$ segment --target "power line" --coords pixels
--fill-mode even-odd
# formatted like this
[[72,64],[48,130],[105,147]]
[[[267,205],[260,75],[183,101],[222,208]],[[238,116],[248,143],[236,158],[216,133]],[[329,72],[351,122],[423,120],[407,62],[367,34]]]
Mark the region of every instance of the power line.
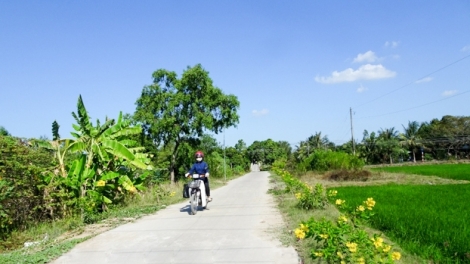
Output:
[[370,118],[379,117],[387,115],[393,114],[410,110],[418,108],[435,103],[442,101],[447,100],[451,98],[465,94],[470,92],[470,90],[467,90],[467,91],[460,93],[438,100],[427,103],[413,107],[396,111],[383,114],[379,115],[372,116],[360,117],[358,118]]
[[355,107],[356,108],[357,108],[372,102],[384,97],[399,90],[404,88],[412,84],[429,76],[433,74],[443,70],[465,59],[470,58],[470,55],[468,55],[464,57],[457,60],[438,69],[430,73],[425,75],[420,78],[406,84],[398,88],[380,96]]

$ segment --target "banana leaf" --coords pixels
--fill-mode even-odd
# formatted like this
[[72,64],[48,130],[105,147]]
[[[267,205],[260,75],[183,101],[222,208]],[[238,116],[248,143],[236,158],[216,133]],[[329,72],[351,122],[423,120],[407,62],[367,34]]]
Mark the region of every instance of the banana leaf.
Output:
[[118,177],[120,176],[120,174],[116,172],[111,171],[109,172],[108,172],[101,177],[101,180],[107,181]]

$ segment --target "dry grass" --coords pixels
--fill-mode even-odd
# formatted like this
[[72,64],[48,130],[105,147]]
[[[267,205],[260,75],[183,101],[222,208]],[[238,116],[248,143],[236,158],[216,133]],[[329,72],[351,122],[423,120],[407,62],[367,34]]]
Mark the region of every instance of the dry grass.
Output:
[[337,175],[333,173],[319,174],[310,172],[300,177],[302,181],[304,181],[312,185],[319,183],[323,185],[327,188],[333,187],[350,186],[361,186],[382,185],[390,183],[408,185],[430,185],[453,184],[463,184],[470,183],[470,181],[446,179],[435,176],[427,176],[410,174],[398,173],[374,172],[367,171],[368,173],[361,172],[357,175],[352,174],[348,176],[346,175]]

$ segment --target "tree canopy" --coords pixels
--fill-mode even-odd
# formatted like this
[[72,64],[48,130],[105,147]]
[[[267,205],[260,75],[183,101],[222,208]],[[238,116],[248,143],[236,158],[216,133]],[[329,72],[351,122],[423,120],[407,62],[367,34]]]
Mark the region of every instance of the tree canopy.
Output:
[[170,166],[171,181],[175,180],[176,155],[180,146],[183,142],[193,143],[207,131],[217,134],[225,128],[238,125],[239,117],[237,113],[240,104],[236,96],[224,94],[221,89],[215,86],[207,71],[198,63],[193,67],[188,67],[179,79],[175,72],[162,69],[153,72],[153,84],[144,87],[141,94],[136,103],[137,107],[134,116],[135,120],[142,124],[144,134],[152,139],[155,144],[172,145],[172,156]]

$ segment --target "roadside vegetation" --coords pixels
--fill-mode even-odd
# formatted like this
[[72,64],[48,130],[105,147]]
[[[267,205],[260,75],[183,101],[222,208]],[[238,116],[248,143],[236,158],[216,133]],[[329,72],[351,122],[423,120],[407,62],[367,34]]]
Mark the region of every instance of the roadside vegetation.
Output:
[[[468,245],[470,216],[467,212],[470,208],[464,197],[470,196],[470,182],[460,175],[467,164],[445,164],[414,166],[386,167],[387,170],[400,169],[400,173],[383,172],[382,168],[372,171],[360,169],[352,170],[311,171],[307,173],[298,173],[296,177],[284,169],[285,164],[273,163],[273,187],[270,192],[274,194],[288,224],[282,239],[288,244],[295,246],[305,263],[331,262],[336,263],[401,263],[468,263],[470,259],[470,249]],[[453,177],[443,178],[427,175],[420,175],[414,170],[407,171],[407,168],[429,167],[425,171],[432,171],[437,175],[453,175]],[[322,207],[304,206],[303,200],[324,201],[325,197],[329,203]],[[324,188],[323,196],[317,191]],[[303,187],[292,188],[296,184]],[[329,163],[324,161],[319,164]]]

